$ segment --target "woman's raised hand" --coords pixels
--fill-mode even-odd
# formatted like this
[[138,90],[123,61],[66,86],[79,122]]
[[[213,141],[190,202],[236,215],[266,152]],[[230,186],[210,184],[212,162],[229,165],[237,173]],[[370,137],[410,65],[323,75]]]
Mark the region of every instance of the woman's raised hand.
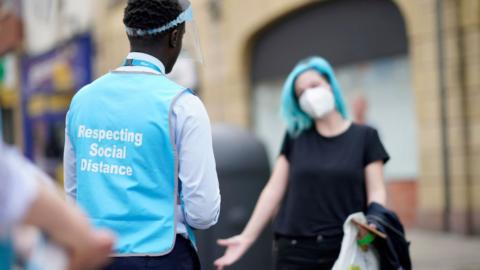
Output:
[[241,234],[227,239],[218,239],[217,244],[226,248],[225,254],[214,262],[214,264],[217,268],[217,270],[223,270],[226,266],[230,266],[241,258],[247,250],[252,244],[253,240]]

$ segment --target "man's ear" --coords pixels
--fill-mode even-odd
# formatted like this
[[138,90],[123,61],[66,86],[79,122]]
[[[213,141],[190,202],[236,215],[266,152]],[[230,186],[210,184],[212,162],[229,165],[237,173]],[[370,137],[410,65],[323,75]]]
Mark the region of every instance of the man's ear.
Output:
[[171,48],[176,48],[180,43],[181,33],[178,28],[177,28],[172,31],[171,32],[169,36],[169,44]]

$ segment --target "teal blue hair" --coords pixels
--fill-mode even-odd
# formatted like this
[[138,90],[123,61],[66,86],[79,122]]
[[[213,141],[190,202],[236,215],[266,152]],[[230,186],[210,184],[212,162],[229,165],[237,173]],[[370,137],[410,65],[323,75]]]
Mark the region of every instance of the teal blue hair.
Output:
[[311,127],[313,123],[313,119],[300,108],[295,92],[295,81],[301,74],[309,70],[314,70],[326,77],[331,87],[335,101],[336,109],[346,120],[348,117],[346,107],[340,87],[337,81],[333,70],[330,64],[324,59],[320,57],[310,57],[299,62],[287,78],[284,84],[281,99],[281,113],[287,127],[288,131],[291,135],[296,136],[305,130]]

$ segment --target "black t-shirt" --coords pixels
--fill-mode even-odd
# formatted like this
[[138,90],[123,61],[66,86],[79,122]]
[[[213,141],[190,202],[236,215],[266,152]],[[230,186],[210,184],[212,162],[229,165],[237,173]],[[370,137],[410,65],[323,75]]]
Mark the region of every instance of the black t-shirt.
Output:
[[372,162],[379,161],[387,162],[389,158],[376,130],[367,126],[353,124],[342,134],[332,137],[325,137],[319,134],[314,127],[304,131],[298,136],[294,138],[286,134],[280,154],[285,156],[289,162],[288,188],[275,222],[275,233],[286,236],[302,236],[335,235],[342,234],[343,223],[350,214],[360,211],[365,212],[367,205],[367,199],[365,179],[365,167]]

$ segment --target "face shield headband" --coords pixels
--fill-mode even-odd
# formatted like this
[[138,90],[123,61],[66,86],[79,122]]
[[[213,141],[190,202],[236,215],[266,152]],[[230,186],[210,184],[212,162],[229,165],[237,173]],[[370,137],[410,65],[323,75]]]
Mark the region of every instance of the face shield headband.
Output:
[[193,12],[192,7],[190,4],[187,9],[182,12],[176,19],[170,22],[163,26],[153,29],[139,29],[127,27],[126,28],[127,35],[133,37],[141,37],[149,35],[154,35],[162,33],[167,31],[185,22],[189,22],[193,20]]
[[193,9],[191,2],[187,0],[179,0],[179,3],[183,11],[177,18],[170,22],[160,27],[152,29],[141,29],[126,27],[126,31],[128,36],[133,37],[139,37],[152,36],[158,34],[163,33],[176,27],[185,22],[185,33],[183,37],[183,43],[182,50],[180,54],[180,58],[191,60],[198,63],[203,64],[203,55],[202,51],[199,37],[195,21]]

